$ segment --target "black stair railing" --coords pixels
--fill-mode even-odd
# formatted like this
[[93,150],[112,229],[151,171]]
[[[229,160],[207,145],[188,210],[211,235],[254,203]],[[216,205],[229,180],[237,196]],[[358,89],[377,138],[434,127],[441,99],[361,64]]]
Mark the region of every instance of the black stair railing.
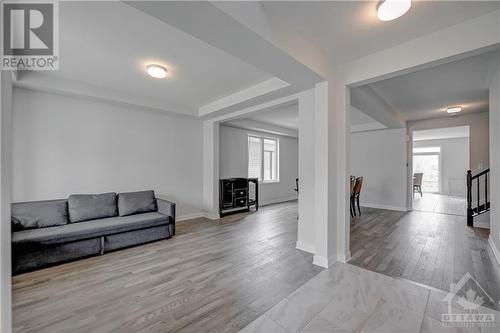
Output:
[[[488,184],[488,180],[490,169],[487,169],[473,176],[471,170],[467,171],[466,181],[467,185],[467,226],[473,226],[473,221],[475,217],[485,213],[490,210],[490,204],[488,192],[489,190]],[[473,188],[475,184],[475,189],[477,197],[475,201],[473,199]],[[484,196],[483,200],[481,200],[481,191],[484,191]]]

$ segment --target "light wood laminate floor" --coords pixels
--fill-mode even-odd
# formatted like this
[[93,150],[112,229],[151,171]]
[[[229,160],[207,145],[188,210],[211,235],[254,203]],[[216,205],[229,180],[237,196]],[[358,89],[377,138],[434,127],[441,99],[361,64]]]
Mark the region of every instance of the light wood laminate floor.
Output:
[[295,249],[297,237],[297,204],[293,202],[265,207],[255,213],[229,216],[217,221],[210,221],[202,218],[178,223],[176,236],[172,239],[152,243],[20,275],[13,278],[13,320],[14,332],[235,332],[247,325],[319,273],[321,269],[312,265],[312,255]]
[[488,229],[466,227],[466,217],[462,216],[413,211],[409,213],[361,207],[363,215],[354,218],[351,222],[351,259],[348,263],[394,277],[408,279],[416,282],[443,290],[450,291],[450,283],[457,283],[465,273],[469,272],[493,299],[492,301],[485,300],[485,305],[497,309],[500,298],[500,275],[491,249],[488,244]]

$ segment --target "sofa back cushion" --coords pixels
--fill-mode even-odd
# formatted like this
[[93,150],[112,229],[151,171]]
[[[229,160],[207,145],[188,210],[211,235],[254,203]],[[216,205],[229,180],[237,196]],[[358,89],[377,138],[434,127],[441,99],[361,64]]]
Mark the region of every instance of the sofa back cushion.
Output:
[[123,193],[118,193],[118,208],[120,216],[124,216],[141,213],[152,212],[157,211],[157,205],[154,192],[152,189],[147,191],[143,191]]
[[69,218],[71,223],[90,220],[99,219],[116,216],[118,215],[116,197],[116,193],[110,192],[112,193],[94,194],[79,194],[71,195],[68,200]]
[[43,228],[47,227],[64,225],[68,223],[68,205],[67,200],[48,200],[46,201],[20,202],[11,204],[11,213],[12,231],[19,231],[27,229]]

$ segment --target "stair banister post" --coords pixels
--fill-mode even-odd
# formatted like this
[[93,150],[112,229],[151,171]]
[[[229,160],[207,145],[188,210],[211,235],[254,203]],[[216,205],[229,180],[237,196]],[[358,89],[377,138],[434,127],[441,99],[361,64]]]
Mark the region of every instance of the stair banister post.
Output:
[[472,199],[472,173],[470,169],[469,171],[468,169],[466,178],[467,188],[467,226],[473,226],[473,220]]

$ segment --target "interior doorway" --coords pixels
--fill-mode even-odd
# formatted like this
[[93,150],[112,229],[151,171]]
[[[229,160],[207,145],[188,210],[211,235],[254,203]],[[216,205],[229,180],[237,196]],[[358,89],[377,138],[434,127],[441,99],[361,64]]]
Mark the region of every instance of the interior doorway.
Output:
[[464,216],[466,216],[466,173],[470,169],[469,156],[469,126],[452,127],[413,131],[413,154],[412,158],[413,170],[413,210]]

